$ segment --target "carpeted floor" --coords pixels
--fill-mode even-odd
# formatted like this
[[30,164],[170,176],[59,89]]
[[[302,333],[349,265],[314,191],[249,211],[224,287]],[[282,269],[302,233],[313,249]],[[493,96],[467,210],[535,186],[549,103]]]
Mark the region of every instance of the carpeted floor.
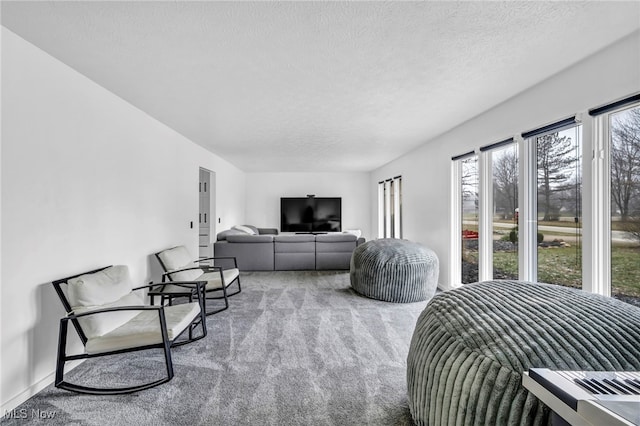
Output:
[[[257,425],[407,425],[412,424],[406,394],[406,357],[415,322],[427,303],[397,304],[376,301],[359,296],[350,289],[348,272],[251,272],[241,274],[243,292],[230,298],[231,306],[227,311],[208,317],[208,337],[173,350],[175,376],[171,382],[133,395],[105,396],[79,395],[49,387],[15,410],[13,419],[3,418],[2,425],[37,423],[75,425],[131,424],[142,425],[174,424]],[[160,351],[145,351],[86,361],[67,376],[69,380],[116,385],[127,380],[148,381],[151,375],[161,373],[163,361]],[[37,414],[53,414],[53,419],[38,419]]]

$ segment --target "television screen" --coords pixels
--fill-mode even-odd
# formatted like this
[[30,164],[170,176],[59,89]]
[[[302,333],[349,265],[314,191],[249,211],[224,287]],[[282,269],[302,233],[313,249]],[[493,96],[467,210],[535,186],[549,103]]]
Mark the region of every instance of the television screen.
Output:
[[306,198],[283,198],[281,200],[281,232],[341,232],[341,198],[306,197]]

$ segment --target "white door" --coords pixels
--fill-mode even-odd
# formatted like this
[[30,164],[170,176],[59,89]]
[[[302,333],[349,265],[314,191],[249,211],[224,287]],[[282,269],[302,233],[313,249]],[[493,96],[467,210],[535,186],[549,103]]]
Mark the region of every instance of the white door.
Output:
[[213,206],[215,198],[215,194],[212,183],[212,173],[205,169],[200,168],[199,175],[199,258],[213,257],[211,239],[214,228],[212,225],[215,221],[212,217],[215,213]]

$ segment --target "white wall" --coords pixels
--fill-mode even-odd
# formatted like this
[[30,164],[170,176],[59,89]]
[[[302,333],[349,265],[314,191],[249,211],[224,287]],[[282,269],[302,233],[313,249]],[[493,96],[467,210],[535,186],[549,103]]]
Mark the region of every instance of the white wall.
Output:
[[342,197],[342,229],[362,229],[363,236],[368,239],[371,234],[369,206],[371,202],[368,188],[369,182],[369,174],[361,172],[353,173],[247,173],[246,212],[247,223],[261,227],[271,227],[280,228],[280,197],[304,197],[308,194],[313,194],[318,197]]
[[244,222],[245,174],[240,170],[188,140],[6,29],[2,27],[2,128],[1,295],[1,411],[10,410],[44,386],[52,382],[56,354],[58,322],[64,312],[50,284],[51,280],[110,264],[128,264],[135,281],[142,284],[158,277],[158,266],[151,255],[158,250],[183,243],[197,256],[198,168],[204,167],[215,172],[217,183],[216,206],[223,225]]
[[[2,178],[1,167],[0,169],[0,307],[3,307],[2,286],[2,243],[1,245],[2,237],[2,208],[3,204],[2,199]],[[0,84],[0,168],[2,164],[2,141],[4,136],[2,122],[2,102],[3,96],[2,84]],[[1,335],[0,338],[0,410],[2,410],[3,403],[4,399],[2,397],[3,394],[1,389],[3,381],[2,364],[3,366],[2,345]],[[0,30],[0,48],[2,45],[3,36],[4,32]],[[3,81],[3,76],[2,67],[0,66],[0,81]],[[2,330],[2,316],[0,313],[0,333]],[[0,415],[4,414],[4,410],[0,412]],[[1,58],[0,56],[0,64],[1,66]]]
[[[440,260],[440,286],[445,289],[450,288],[449,275],[450,254],[451,194],[451,157],[517,135],[523,132],[635,93],[640,91],[640,31],[631,35],[509,100],[440,136],[429,141],[418,149],[372,172],[369,187],[371,198],[371,230],[377,223],[377,181],[390,176],[403,175],[403,234],[405,238],[425,244],[436,252]],[[585,174],[584,189],[585,203],[589,204],[590,182]],[[585,209],[585,220],[590,213]],[[437,116],[426,118],[437,120]]]

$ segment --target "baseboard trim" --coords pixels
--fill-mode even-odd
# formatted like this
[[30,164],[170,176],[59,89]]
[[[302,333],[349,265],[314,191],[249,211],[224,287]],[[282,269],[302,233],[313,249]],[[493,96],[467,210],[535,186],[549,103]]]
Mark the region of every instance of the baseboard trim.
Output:
[[[0,407],[0,419],[3,419],[6,414],[12,411],[51,384],[53,384],[55,379],[55,371],[54,371],[28,387],[28,388],[17,395],[2,403]],[[65,370],[65,374],[72,370],[85,361],[86,360],[80,360],[76,361],[72,361],[67,363]]]

